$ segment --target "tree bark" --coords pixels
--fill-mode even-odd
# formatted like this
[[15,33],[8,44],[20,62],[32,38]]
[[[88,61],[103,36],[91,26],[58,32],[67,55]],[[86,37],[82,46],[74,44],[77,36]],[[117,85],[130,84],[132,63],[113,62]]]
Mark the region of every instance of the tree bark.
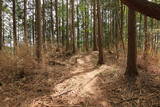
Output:
[[50,0],[51,4],[50,11],[51,9],[51,15],[50,13],[51,17],[50,15],[51,19],[51,41],[54,41],[54,37],[55,39],[54,34],[54,25],[53,12],[53,0]]
[[75,53],[76,52],[75,45],[75,32],[74,19],[74,0],[71,0],[71,4],[72,18],[72,33],[71,31],[72,37],[72,52]]
[[120,35],[122,43],[124,54],[126,53],[125,49],[124,36],[123,38],[124,32],[124,28],[123,30],[124,26],[124,11],[123,7],[124,7],[122,3],[121,4],[121,10],[120,8],[121,12],[120,14],[122,15],[120,15],[121,19],[120,26]]
[[16,17],[16,2],[15,4],[16,0],[13,0],[13,9],[12,7],[13,15],[13,40],[14,44],[13,42],[14,48],[14,54],[16,52],[17,42],[17,29],[16,24],[17,26]]
[[3,39],[2,28],[2,0],[0,0],[0,50],[2,50]]
[[62,45],[64,48],[65,42],[65,31],[64,26],[65,28],[65,23],[64,20],[65,22],[64,15],[65,15],[64,12],[65,11],[64,4],[64,0],[62,0]]
[[103,34],[102,29],[102,22],[101,13],[100,0],[97,0],[97,9],[98,23],[98,41],[99,55],[98,64],[100,65],[104,64],[103,50],[102,38]]
[[93,33],[94,31],[93,38],[93,51],[97,51],[98,50],[97,47],[97,39],[96,26],[97,26],[96,23],[97,19],[96,21],[96,0],[94,0],[93,3],[93,15],[94,19],[93,24],[94,22],[93,26],[94,24],[93,29]]
[[87,16],[88,18],[87,14],[88,16],[87,11],[87,4],[86,0],[85,1],[85,9],[84,22],[84,30],[85,44],[85,49],[88,53],[89,50],[88,41],[88,21]]
[[26,45],[28,41],[27,25],[27,21],[26,23],[27,15],[27,0],[24,0],[24,41]]
[[147,16],[144,16],[144,28],[145,38],[144,51],[144,60],[148,61],[145,59],[148,57],[149,53],[149,40],[148,29],[147,25],[148,27],[148,22],[147,24],[148,19]]
[[[46,17],[45,13],[46,3],[45,4],[46,0],[43,0],[43,13],[42,11],[43,17],[43,46],[45,44],[46,38]],[[51,23],[52,25],[52,22]]]
[[80,25],[79,12],[79,5],[77,5],[77,47],[79,50],[80,46],[80,42],[79,44],[80,40],[80,27],[79,29]]
[[59,48],[59,25],[58,12],[58,0],[55,0],[55,8],[56,20],[56,32],[57,40],[58,50]]
[[68,32],[69,28],[68,25],[69,27],[69,19],[68,21],[69,17],[69,8],[68,4],[69,6],[68,0],[66,0],[66,51],[70,50],[69,49],[69,30]]
[[41,60],[41,55],[42,57],[41,52],[41,45],[42,31],[41,17],[41,0],[36,0],[36,52],[37,60],[40,64]]
[[[36,26],[35,19],[35,12],[36,14],[35,9],[33,9],[32,14],[32,45],[36,44],[35,43],[35,28],[36,30],[35,24]],[[35,0],[32,0],[32,1],[35,6]]]
[[128,51],[127,62],[127,66],[126,70],[125,75],[129,77],[136,77],[138,75],[137,66],[137,56],[136,41],[136,18],[135,11],[131,9],[129,9],[128,16]]

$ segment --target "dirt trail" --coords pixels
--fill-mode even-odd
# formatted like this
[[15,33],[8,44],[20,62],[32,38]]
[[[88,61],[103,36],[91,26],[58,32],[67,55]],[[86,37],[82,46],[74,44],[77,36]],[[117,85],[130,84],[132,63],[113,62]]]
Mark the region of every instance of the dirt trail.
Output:
[[99,96],[101,92],[100,91],[96,85],[97,75],[102,72],[106,70],[106,69],[110,69],[110,66],[104,65],[98,68],[94,68],[94,66],[91,60],[92,60],[91,55],[90,55],[83,58],[77,59],[77,66],[75,66],[71,72],[73,75],[76,74],[78,74],[64,81],[63,83],[59,84],[55,87],[56,89],[56,93],[53,94],[52,97],[57,97],[61,96],[62,97],[66,100],[67,100],[69,104],[76,104],[80,102],[83,102],[83,98],[91,97],[95,99],[97,99]]
[[[75,69],[71,72],[74,74],[76,73],[80,73],[80,74],[76,76],[72,76],[74,77],[68,79],[62,83],[57,85],[56,88],[57,92],[52,96],[57,96],[62,94],[64,93],[63,97],[64,96],[69,97],[66,99],[68,99],[70,104],[72,104],[77,103],[80,97],[84,97],[92,95],[92,96],[96,97],[98,92],[97,91],[99,90],[95,90],[98,88],[94,85],[96,80],[96,75],[102,72],[108,68],[109,67],[105,65],[100,67],[99,69],[96,69],[92,71],[91,71],[88,69],[92,67],[88,65],[87,66],[86,62],[80,59],[78,59],[78,64],[81,64],[74,68]],[[74,97],[74,101],[73,99]]]
[[[81,55],[76,58],[77,61],[76,62],[71,68],[69,72],[70,72],[70,76],[65,79],[55,86],[54,90],[55,90],[50,96],[46,96],[42,98],[41,97],[41,101],[38,100],[38,104],[40,102],[50,107],[49,105],[56,107],[57,106],[67,107],[71,105],[85,106],[88,105],[96,107],[109,107],[107,102],[104,100],[103,99],[103,94],[97,84],[98,77],[98,73],[99,74],[105,71],[112,71],[113,69],[113,67],[106,64],[101,66],[97,66],[96,62],[97,62],[96,58],[97,54],[93,53],[89,55]],[[33,107],[40,107],[42,106],[37,106],[37,100],[35,103],[34,101],[34,106],[30,106]],[[68,106],[65,105],[67,104]]]

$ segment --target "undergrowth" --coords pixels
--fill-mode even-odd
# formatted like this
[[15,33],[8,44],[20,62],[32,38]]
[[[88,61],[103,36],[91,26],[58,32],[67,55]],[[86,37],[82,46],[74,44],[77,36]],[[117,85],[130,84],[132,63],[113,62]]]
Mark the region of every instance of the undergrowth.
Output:
[[26,74],[32,71],[32,69],[35,69],[37,65],[37,64],[30,48],[24,45],[19,47],[18,47],[16,51],[16,53],[15,55],[10,47],[10,49],[8,48],[4,48],[0,53],[0,74],[2,78],[1,77],[1,81],[4,81],[5,79],[5,82],[10,81],[16,78],[17,79],[23,78],[25,75]]

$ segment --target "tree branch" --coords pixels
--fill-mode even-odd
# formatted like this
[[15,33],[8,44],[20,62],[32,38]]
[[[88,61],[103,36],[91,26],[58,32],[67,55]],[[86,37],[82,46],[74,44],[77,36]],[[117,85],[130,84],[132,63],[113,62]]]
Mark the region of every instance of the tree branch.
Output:
[[160,5],[146,0],[121,0],[122,3],[126,5],[130,8],[135,10],[143,14],[152,18],[154,18],[158,20],[160,20]]

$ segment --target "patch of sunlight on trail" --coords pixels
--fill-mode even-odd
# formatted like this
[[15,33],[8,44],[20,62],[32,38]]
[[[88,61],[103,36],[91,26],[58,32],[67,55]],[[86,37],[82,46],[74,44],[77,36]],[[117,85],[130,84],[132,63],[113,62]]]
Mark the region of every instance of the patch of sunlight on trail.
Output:
[[[111,67],[106,65],[102,65],[102,66],[94,70],[92,69],[91,70],[87,68],[94,68],[93,67],[93,65],[89,63],[92,57],[88,56],[83,59],[79,59],[77,60],[78,66],[75,67],[71,72],[75,75],[63,82],[64,83],[59,84],[55,87],[57,91],[51,95],[54,97],[60,95],[64,93],[68,93],[62,96],[67,98],[69,104],[75,104],[80,101],[79,100],[79,99],[92,96],[92,98],[96,98],[95,99],[100,95],[100,91],[96,85],[95,86],[97,79],[97,75],[100,73],[104,72],[106,70],[110,70],[113,68]],[[77,76],[76,74],[77,72]]]

